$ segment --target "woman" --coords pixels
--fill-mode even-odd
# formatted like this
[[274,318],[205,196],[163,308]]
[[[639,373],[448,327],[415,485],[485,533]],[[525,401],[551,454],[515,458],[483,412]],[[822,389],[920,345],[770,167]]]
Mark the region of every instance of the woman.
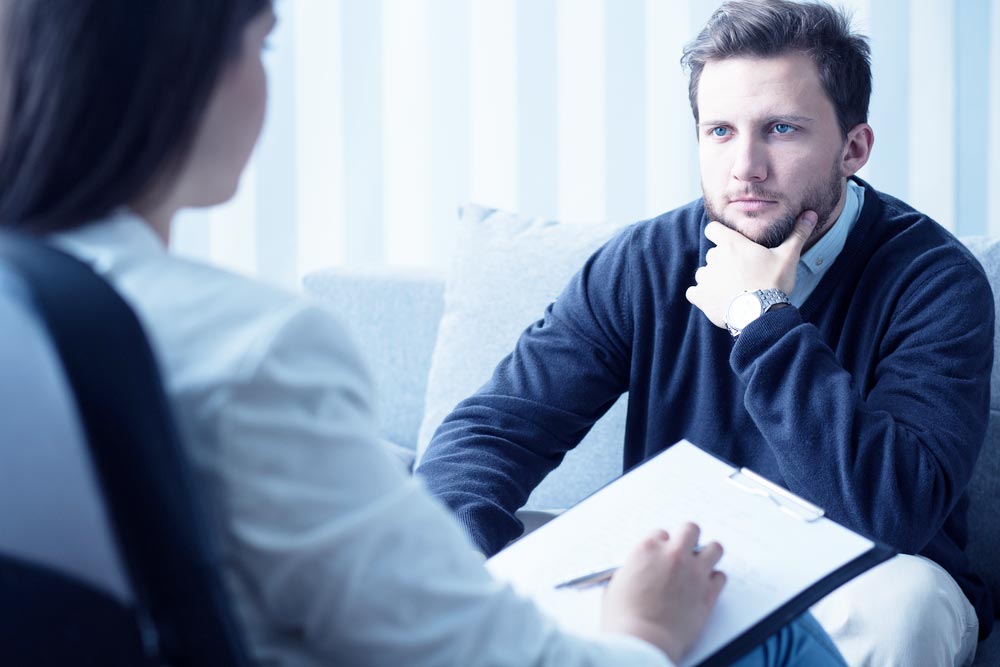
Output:
[[[609,585],[604,606],[604,637],[586,639],[561,632],[529,603],[489,578],[453,520],[376,446],[369,382],[343,331],[325,311],[290,294],[165,253],[172,220],[181,208],[219,204],[232,196],[262,126],[267,86],[259,52],[275,22],[269,0],[8,0],[3,4],[0,151],[0,223],[41,234],[96,267],[135,307],[159,355],[166,382],[206,495],[226,562],[225,578],[258,661],[283,665],[666,665],[680,660],[698,636],[725,580],[715,569],[722,549],[712,542],[696,555],[697,528],[686,525],[675,537],[656,533],[638,546]],[[746,664],[798,660],[806,664],[843,664],[809,619],[793,625],[745,660]]]

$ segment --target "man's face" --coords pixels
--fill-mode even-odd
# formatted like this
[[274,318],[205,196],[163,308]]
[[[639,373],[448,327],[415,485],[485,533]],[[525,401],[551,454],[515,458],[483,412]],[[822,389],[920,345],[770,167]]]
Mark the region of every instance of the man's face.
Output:
[[842,168],[845,145],[833,105],[824,91],[816,67],[807,55],[796,53],[770,58],[735,58],[708,61],[702,72],[698,89],[700,170],[707,215],[766,247],[777,247],[790,233],[800,212],[810,209],[820,216],[814,235],[823,232],[839,215],[842,206],[846,171]]

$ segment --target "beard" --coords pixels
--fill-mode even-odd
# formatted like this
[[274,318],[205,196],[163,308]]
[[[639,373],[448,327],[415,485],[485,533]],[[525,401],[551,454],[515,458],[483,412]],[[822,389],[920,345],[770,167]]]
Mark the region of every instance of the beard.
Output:
[[[843,182],[839,172],[838,164],[835,162],[827,178],[808,187],[797,206],[793,206],[755,235],[749,235],[734,221],[723,216],[710,198],[702,185],[705,209],[709,220],[715,220],[740,233],[756,243],[768,248],[774,248],[780,245],[789,237],[800,214],[807,209],[817,213],[818,219],[813,234],[823,233],[830,221],[830,217],[840,200],[843,188]],[[746,190],[732,196],[746,196],[781,202],[785,198],[779,193],[769,191],[751,184]],[[758,212],[752,211],[744,213],[748,218],[762,217]]]

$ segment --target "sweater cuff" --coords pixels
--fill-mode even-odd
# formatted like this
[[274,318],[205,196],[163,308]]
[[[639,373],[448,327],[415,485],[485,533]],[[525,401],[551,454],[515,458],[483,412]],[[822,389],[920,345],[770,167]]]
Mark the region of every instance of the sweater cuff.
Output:
[[799,309],[793,305],[775,310],[771,310],[749,324],[736,339],[730,357],[730,363],[733,370],[741,376],[766,352],[779,340],[790,331],[803,323]]
[[484,530],[484,521],[466,508],[461,508],[453,514],[476,549],[486,557],[494,555],[502,549],[507,543],[494,531]]

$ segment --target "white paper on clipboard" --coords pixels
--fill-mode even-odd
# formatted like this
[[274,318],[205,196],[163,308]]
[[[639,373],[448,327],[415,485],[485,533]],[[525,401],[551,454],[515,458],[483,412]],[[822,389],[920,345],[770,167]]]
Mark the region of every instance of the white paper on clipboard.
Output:
[[877,544],[822,516],[824,511],[747,470],[737,469],[683,440],[613,482],[487,561],[487,568],[498,578],[509,582],[521,593],[533,599],[567,629],[582,634],[597,633],[602,589],[556,590],[555,585],[568,579],[620,564],[633,547],[657,528],[672,531],[688,520],[700,525],[703,542],[718,540],[726,551],[718,567],[728,575],[726,585],[701,637],[680,666],[696,665],[746,633],[760,621],[827,576],[847,566],[875,548]]

